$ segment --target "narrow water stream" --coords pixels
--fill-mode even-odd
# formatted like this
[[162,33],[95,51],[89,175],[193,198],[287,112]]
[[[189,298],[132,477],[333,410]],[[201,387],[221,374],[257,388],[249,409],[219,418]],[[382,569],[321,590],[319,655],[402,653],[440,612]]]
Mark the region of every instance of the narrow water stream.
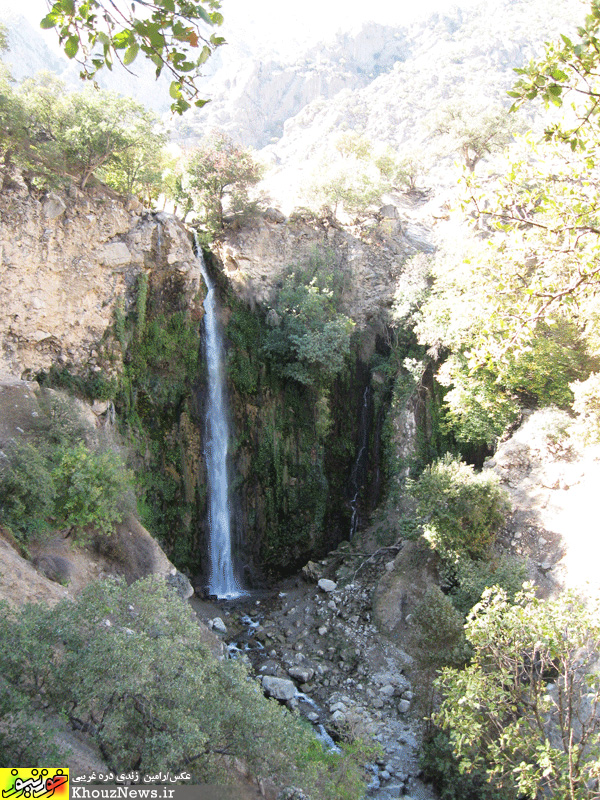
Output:
[[209,573],[208,592],[220,599],[233,599],[244,593],[235,573],[232,546],[232,533],[228,470],[229,427],[224,362],[223,336],[219,320],[215,288],[208,274],[201,251],[198,247],[197,254],[201,264],[201,272],[207,287],[207,295],[204,302],[204,350],[207,364],[208,390],[206,414],[205,454],[207,467],[208,495]]

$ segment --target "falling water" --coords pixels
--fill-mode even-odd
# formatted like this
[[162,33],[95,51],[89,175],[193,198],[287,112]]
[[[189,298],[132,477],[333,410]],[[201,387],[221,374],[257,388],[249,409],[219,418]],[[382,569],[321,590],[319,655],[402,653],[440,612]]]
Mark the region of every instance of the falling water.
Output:
[[359,497],[365,478],[366,464],[368,455],[369,433],[369,402],[371,390],[369,384],[364,389],[359,426],[359,436],[357,456],[350,477],[350,490],[351,498],[350,505],[352,513],[351,518],[349,538],[352,539],[357,530],[359,522],[358,505]]
[[198,248],[198,257],[201,263],[201,271],[208,291],[204,302],[205,316],[205,330],[204,345],[208,374],[208,400],[206,410],[206,439],[205,452],[207,468],[209,513],[208,518],[209,542],[209,593],[223,599],[230,599],[240,596],[243,592],[234,573],[232,550],[231,521],[227,462],[229,439],[225,384],[223,343],[218,317],[215,290],[206,270],[201,252]]

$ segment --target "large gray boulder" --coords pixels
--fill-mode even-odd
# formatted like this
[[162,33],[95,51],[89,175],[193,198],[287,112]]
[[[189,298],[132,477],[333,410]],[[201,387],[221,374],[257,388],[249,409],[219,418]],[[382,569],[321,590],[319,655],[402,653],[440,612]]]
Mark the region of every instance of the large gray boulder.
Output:
[[284,701],[288,701],[294,698],[297,692],[296,687],[293,681],[287,679],[270,676],[263,676],[262,681],[263,688],[266,694],[278,700]]

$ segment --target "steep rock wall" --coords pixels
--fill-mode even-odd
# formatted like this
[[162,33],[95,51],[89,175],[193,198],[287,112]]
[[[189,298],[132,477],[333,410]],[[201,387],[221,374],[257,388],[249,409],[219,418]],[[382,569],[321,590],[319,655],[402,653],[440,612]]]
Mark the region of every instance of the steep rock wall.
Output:
[[237,296],[252,307],[269,306],[273,299],[278,282],[286,268],[303,264],[316,250],[328,255],[345,279],[342,297],[342,310],[355,321],[360,328],[382,329],[394,300],[396,284],[407,258],[420,250],[406,235],[402,223],[393,215],[387,219],[382,213],[365,227],[343,228],[332,218],[318,219],[297,214],[287,218],[282,214],[271,209],[241,227],[228,229],[215,245],[215,251],[223,265],[224,272]]
[[200,272],[186,231],[176,217],[148,212],[135,200],[124,202],[102,189],[83,193],[73,189],[66,193],[37,197],[17,180],[10,191],[0,193],[0,375],[25,378],[58,364],[76,369],[115,370],[115,364],[99,363],[98,345],[114,319],[115,304],[121,296],[127,303],[138,274],[152,270],[157,282],[175,286],[186,298],[186,303],[195,306],[202,285]]

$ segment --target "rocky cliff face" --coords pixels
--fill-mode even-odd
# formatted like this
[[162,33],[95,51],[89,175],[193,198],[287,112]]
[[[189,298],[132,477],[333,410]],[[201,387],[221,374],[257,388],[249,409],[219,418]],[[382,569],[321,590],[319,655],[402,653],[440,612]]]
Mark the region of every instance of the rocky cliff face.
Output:
[[200,309],[201,275],[187,232],[176,218],[166,214],[148,212],[134,199],[124,203],[102,189],[84,194],[76,190],[39,196],[30,191],[18,178],[0,196],[0,375],[27,378],[56,364],[78,370],[114,372],[121,356],[114,348],[101,354],[98,346],[114,320],[115,306],[121,297],[126,309],[138,275],[152,270],[155,282],[168,286],[185,296],[186,305]]
[[413,238],[406,220],[401,219],[396,208],[388,206],[362,226],[343,227],[332,218],[318,218],[298,212],[288,218],[272,209],[242,227],[229,229],[216,244],[215,251],[222,263],[224,272],[237,296],[253,308],[268,308],[273,301],[277,285],[286,269],[303,265],[314,254],[320,252],[333,260],[337,271],[345,277],[342,298],[342,311],[354,320],[359,328],[381,330],[394,301],[397,282],[409,257],[420,251],[424,245]]

